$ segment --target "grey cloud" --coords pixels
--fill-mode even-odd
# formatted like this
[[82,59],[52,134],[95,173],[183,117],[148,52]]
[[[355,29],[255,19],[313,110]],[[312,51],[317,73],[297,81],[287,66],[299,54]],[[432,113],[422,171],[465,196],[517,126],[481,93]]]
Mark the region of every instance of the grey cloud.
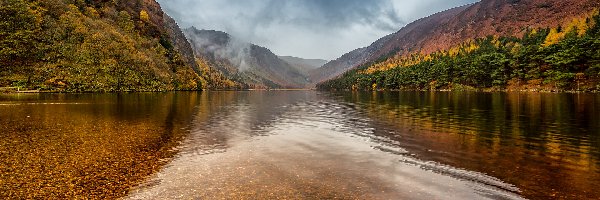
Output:
[[203,29],[210,29],[224,31],[238,38],[269,48],[276,54],[312,58],[334,59],[351,50],[365,46],[386,35],[395,32],[408,23],[415,20],[446,9],[475,2],[477,0],[458,0],[454,1],[438,0],[158,0],[168,14],[175,18],[183,28],[193,26]]

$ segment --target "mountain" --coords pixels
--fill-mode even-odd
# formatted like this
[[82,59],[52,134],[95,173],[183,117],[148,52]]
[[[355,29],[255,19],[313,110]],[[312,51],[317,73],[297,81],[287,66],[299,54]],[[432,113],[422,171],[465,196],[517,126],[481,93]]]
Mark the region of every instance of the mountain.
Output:
[[527,29],[537,28],[556,27],[569,21],[574,17],[590,12],[599,7],[600,2],[593,0],[484,0],[473,4],[448,10],[417,21],[412,24],[405,30],[401,30],[386,44],[370,57],[367,61],[374,61],[379,57],[398,49],[400,55],[415,52],[427,54],[455,46],[470,39],[481,38],[491,35],[496,36],[522,36]]
[[551,1],[484,0],[477,3],[442,12],[409,24],[398,32],[384,38],[365,49],[359,49],[354,52],[367,52],[359,55],[358,59],[350,59],[344,56],[337,61],[326,64],[324,69],[337,69],[335,63],[346,64],[338,66],[352,69],[337,77],[316,85],[321,89],[338,89],[371,90],[385,89],[398,90],[441,90],[465,89],[488,90],[597,91],[600,87],[600,42],[600,17],[598,13],[600,2],[587,0]]
[[86,1],[56,0],[33,1],[25,0],[7,0],[0,2],[0,15],[4,16],[0,20],[0,87],[13,87],[25,89],[71,92],[151,91],[180,90],[194,90],[201,89],[200,69],[196,63],[190,46],[175,21],[163,12],[159,4],[153,0],[127,1],[94,0]]
[[308,78],[302,71],[283,60],[266,48],[245,42],[239,40],[224,32],[209,30],[199,30],[192,27],[184,30],[184,32],[197,57],[204,60],[217,69],[230,79],[248,84],[250,88],[301,88],[308,83]]
[[163,13],[163,17],[166,30],[167,34],[170,36],[169,40],[173,45],[175,50],[181,55],[183,60],[186,64],[188,66],[192,67],[196,73],[201,73],[198,65],[195,58],[193,50],[190,44],[174,19],[169,16],[165,13]]
[[372,64],[394,55],[406,55],[419,52],[425,54],[447,49],[460,44],[468,40],[490,36],[522,36],[527,29],[558,26],[575,16],[590,12],[598,7],[599,2],[594,0],[483,0],[476,3],[443,11],[421,19],[409,24],[398,31],[375,42],[370,46],[352,51],[335,60],[325,64],[322,68],[311,73],[311,79],[315,82],[320,82],[338,76],[344,72],[355,67]]
[[383,44],[381,40],[385,41],[389,38],[384,38],[379,40],[371,46],[354,50],[350,52],[345,54],[336,60],[330,61],[319,68],[309,72],[309,75],[311,82],[312,87],[313,85],[338,76],[361,63],[364,63],[369,56],[377,49],[377,47]]
[[290,56],[280,56],[278,57],[294,67],[295,68],[300,71],[304,74],[308,76],[309,72],[318,68],[319,68],[329,61],[321,59],[307,59]]
[[459,13],[469,6],[463,6],[442,12],[433,15],[416,21],[407,25],[395,33],[386,36],[376,41],[369,46],[357,49],[345,54],[337,59],[329,62],[319,69],[311,72],[311,79],[315,84],[338,76],[352,68],[374,61],[379,57],[384,56],[389,56],[389,54],[395,54],[399,49],[389,49],[390,44],[410,43],[409,38],[412,38],[425,30],[430,30],[441,24],[445,21]]

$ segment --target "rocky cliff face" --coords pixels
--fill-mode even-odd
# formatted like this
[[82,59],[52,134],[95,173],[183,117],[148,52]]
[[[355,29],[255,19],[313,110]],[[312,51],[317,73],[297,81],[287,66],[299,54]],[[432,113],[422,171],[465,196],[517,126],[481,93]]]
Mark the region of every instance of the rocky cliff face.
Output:
[[368,47],[355,50],[337,59],[326,64],[323,68],[311,73],[312,82],[317,83],[335,77],[352,68],[374,62],[395,54],[407,54],[420,52],[425,54],[447,49],[471,39],[484,37],[489,35],[506,36],[520,36],[529,28],[542,28],[560,25],[577,16],[588,13],[600,7],[600,2],[593,0],[485,0],[472,4],[447,10],[424,18],[407,25],[395,33],[387,36],[377,41]]
[[307,78],[304,74],[271,52],[269,49],[238,40],[226,33],[218,31],[206,30],[199,30],[193,27],[185,30],[184,32],[192,46],[194,52],[197,57],[207,61],[211,65],[223,72],[224,75],[233,80],[246,83],[253,88],[301,88],[308,83]]
[[197,63],[196,63],[194,54],[193,49],[178,25],[171,17],[166,14],[163,14],[164,23],[167,29],[167,33],[169,34],[170,38],[169,38],[175,49],[179,53],[186,64],[187,65],[193,68],[196,73],[201,73]]

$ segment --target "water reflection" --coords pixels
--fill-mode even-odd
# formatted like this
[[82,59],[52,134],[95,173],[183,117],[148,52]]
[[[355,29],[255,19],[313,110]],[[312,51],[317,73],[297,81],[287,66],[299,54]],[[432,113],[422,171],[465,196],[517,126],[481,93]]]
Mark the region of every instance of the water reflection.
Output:
[[524,197],[535,198],[599,199],[600,195],[595,188],[600,187],[600,106],[600,95],[593,94],[500,93],[390,92],[388,93],[340,93],[336,97],[341,100],[358,104],[377,125],[379,129],[375,134],[389,137],[402,142],[402,146],[422,158],[436,161],[458,167],[481,172],[497,177],[520,188]]
[[238,199],[242,198],[265,199],[281,198],[291,199],[519,199],[523,197],[535,199],[599,199],[600,195],[596,190],[600,185],[600,96],[591,94],[404,92],[324,93],[309,91],[255,91],[251,92],[234,92],[111,94],[56,94],[0,95],[0,197],[9,199],[38,198],[91,198],[174,199]]
[[479,199],[483,198],[504,199],[519,199],[517,187],[487,175],[417,158],[401,146],[401,142],[374,134],[378,129],[357,104],[338,100],[330,95],[307,91],[295,92],[278,92],[212,93],[208,96],[232,96],[233,103],[222,107],[207,119],[196,119],[191,132],[180,147],[181,151],[172,162],[131,194],[131,199],[208,198],[255,198],[328,199],[332,198],[355,199],[395,199],[399,198],[420,199]]

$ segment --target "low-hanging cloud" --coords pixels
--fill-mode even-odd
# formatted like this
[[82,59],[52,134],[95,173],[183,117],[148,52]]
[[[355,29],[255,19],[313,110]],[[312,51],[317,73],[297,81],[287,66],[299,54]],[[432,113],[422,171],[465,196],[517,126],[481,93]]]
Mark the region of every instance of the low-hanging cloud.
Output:
[[200,52],[194,52],[204,55],[213,55],[218,59],[227,59],[233,66],[237,67],[239,71],[245,71],[250,69],[251,51],[251,44],[229,36],[225,33],[214,31],[197,30],[194,26],[193,28],[184,29],[184,33],[194,50]]
[[456,0],[452,1],[440,0],[158,0],[165,11],[174,18],[184,28],[192,26],[203,29],[209,29],[227,32],[235,37],[270,49],[278,55],[287,55],[308,58],[334,59],[351,50],[365,46],[386,35],[395,32],[407,24],[415,20],[450,8],[472,3],[478,0]]

